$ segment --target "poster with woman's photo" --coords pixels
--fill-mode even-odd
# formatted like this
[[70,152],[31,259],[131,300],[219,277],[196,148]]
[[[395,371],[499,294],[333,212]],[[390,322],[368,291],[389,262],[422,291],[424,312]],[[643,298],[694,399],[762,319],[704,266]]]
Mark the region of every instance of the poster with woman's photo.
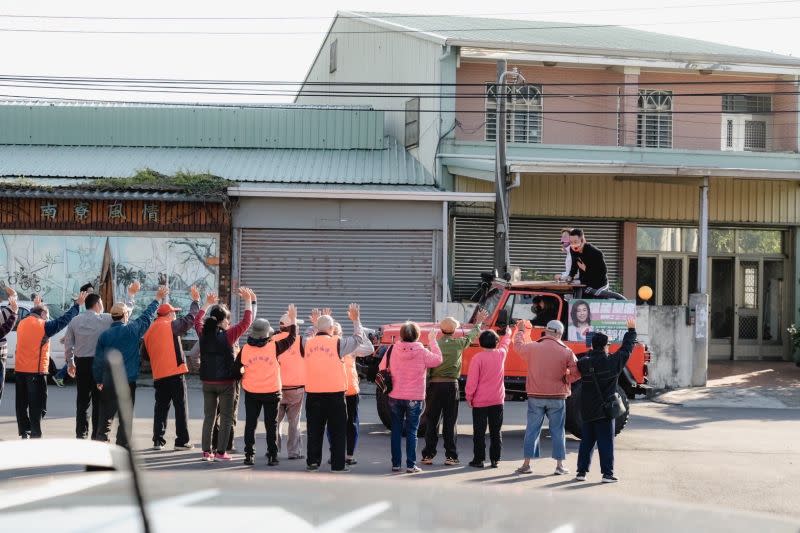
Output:
[[636,308],[635,301],[599,299],[574,299],[569,302],[568,340],[572,341],[585,342],[593,332],[602,332],[608,336],[610,342],[620,342],[627,329],[627,319],[636,317]]

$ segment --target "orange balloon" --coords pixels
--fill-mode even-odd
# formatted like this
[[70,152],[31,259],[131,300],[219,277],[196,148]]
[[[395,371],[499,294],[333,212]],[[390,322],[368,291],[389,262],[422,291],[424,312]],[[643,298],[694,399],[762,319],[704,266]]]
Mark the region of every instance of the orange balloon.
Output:
[[653,291],[651,287],[644,285],[639,288],[638,293],[639,298],[644,301],[647,301],[651,299],[653,295]]

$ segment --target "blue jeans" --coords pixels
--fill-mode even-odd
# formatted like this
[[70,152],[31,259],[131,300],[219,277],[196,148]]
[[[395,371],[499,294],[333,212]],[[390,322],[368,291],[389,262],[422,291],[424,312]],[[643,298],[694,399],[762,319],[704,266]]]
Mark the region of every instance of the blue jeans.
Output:
[[547,416],[552,442],[552,458],[559,460],[565,459],[566,455],[565,428],[565,415],[566,411],[564,399],[528,398],[527,423],[523,446],[525,458],[538,458],[540,454],[540,438],[541,430],[545,416]]
[[614,445],[615,423],[614,419],[601,419],[588,422],[584,421],[582,424],[581,435],[582,435],[579,450],[577,468],[578,472],[588,472],[590,467],[593,451],[596,443],[600,457],[601,471],[604,476],[609,476],[613,475],[614,465]]
[[401,465],[402,459],[402,436],[404,430],[406,434],[406,468],[413,468],[416,464],[417,433],[424,402],[420,400],[400,400],[389,398],[389,405],[391,412],[391,444],[392,466],[398,469]]

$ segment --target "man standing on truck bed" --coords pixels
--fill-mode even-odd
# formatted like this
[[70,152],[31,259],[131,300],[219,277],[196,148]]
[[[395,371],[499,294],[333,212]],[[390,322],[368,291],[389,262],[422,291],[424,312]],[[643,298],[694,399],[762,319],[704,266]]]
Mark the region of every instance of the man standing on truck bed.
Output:
[[422,464],[431,465],[437,452],[438,434],[438,423],[441,418],[445,452],[445,465],[451,466],[459,464],[455,434],[460,394],[458,380],[461,375],[463,352],[481,332],[481,325],[488,315],[482,308],[476,315],[476,323],[470,332],[459,338],[454,338],[453,334],[460,326],[459,322],[451,317],[444,318],[439,325],[443,335],[437,342],[442,354],[443,361],[440,365],[430,370],[426,398],[427,409],[426,416],[425,447],[422,452]]

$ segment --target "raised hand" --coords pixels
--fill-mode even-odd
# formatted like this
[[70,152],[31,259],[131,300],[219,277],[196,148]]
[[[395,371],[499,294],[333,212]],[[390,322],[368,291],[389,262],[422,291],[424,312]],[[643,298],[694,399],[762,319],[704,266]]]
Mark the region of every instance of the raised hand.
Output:
[[348,308],[348,318],[352,321],[358,321],[360,318],[360,306],[356,303],[351,303]]
[[80,292],[76,300],[75,299],[75,303],[79,306],[83,305],[88,295],[88,291],[83,291],[81,292]]
[[218,297],[216,293],[212,291],[207,293],[206,294],[206,305],[211,306],[211,305],[215,305],[218,301]]
[[332,309],[330,308],[323,308],[321,312],[322,312],[323,315],[327,315],[332,317]]
[[161,301],[170,293],[169,288],[165,285],[160,285],[156,293],[156,300]]
[[[18,309],[17,295],[14,291],[13,294],[9,294],[8,301],[8,305],[12,312],[17,313]],[[2,375],[1,377],[0,375],[0,379],[3,379]]]
[[316,325],[317,320],[318,320],[321,315],[322,314],[318,308],[313,308],[311,311],[309,318],[312,325]]
[[254,298],[254,294],[249,288],[245,287],[240,287],[238,293],[239,291],[239,296],[246,302],[252,302]]
[[476,315],[476,323],[482,323],[488,318],[489,314],[486,309],[481,308]]
[[6,286],[5,289],[5,291],[8,297],[16,297],[17,295],[16,291],[12,288],[10,286]]
[[289,304],[287,308],[287,315],[291,323],[296,323],[297,314],[297,310],[295,305],[293,304]]
[[628,318],[626,323],[628,329],[635,329],[636,325],[636,319],[633,317],[629,317],[631,318]]
[[256,293],[251,289],[248,288],[248,290],[251,296],[251,301],[253,302],[257,301]]
[[141,283],[137,280],[133,281],[128,287],[128,294],[132,297],[134,296],[140,291],[141,287]]
[[436,328],[431,328],[428,335],[428,344],[431,345],[436,342],[437,338],[437,332]]
[[190,288],[190,295],[191,299],[193,302],[198,301],[200,301],[200,292],[194,284]]

